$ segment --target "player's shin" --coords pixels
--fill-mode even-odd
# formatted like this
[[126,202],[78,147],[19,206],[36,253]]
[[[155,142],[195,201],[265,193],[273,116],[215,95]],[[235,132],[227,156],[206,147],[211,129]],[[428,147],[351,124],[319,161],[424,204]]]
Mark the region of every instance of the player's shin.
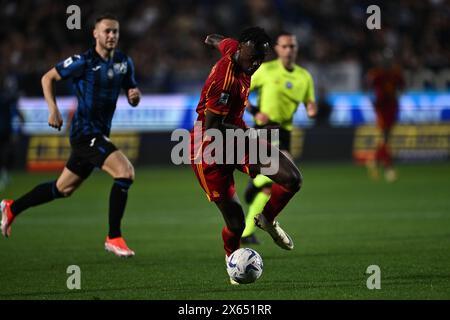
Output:
[[222,231],[222,236],[224,244],[224,248],[227,256],[229,256],[229,255],[240,247],[240,242],[241,234],[230,230],[225,226]]
[[110,197],[109,220],[109,233],[108,235],[110,239],[121,237],[121,221],[124,214],[128,196],[128,191],[130,187],[133,182],[133,180],[125,178],[116,178],[111,190]]
[[258,214],[262,212],[264,208],[270,197],[270,195],[265,193],[266,192],[259,192],[255,197],[252,203],[250,204],[246,219],[246,226],[242,235],[242,237],[247,237],[251,235],[255,232],[256,228],[254,221],[254,217]]
[[14,216],[16,216],[28,208],[49,202],[55,199],[64,197],[64,195],[57,189],[56,184],[56,180],[51,182],[43,183],[37,186],[29,192],[13,202],[11,206],[11,210]]
[[272,222],[275,218],[287,204],[290,200],[296,193],[300,189],[288,189],[276,183],[273,183],[272,186],[270,199],[265,206],[262,213],[267,218],[268,222]]

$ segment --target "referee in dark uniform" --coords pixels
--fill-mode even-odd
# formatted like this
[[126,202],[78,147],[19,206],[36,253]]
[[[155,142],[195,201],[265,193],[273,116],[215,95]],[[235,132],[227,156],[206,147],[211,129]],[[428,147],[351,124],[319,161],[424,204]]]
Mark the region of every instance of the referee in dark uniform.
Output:
[[59,63],[42,77],[42,87],[49,111],[48,124],[59,131],[63,124],[62,116],[57,106],[54,91],[54,83],[59,80],[72,79],[78,102],[78,106],[72,121],[70,133],[71,154],[59,178],[55,181],[40,184],[28,193],[15,200],[5,200],[1,201],[2,216],[1,231],[4,236],[10,236],[12,223],[19,214],[28,208],[71,195],[91,173],[95,167],[101,168],[113,177],[114,181],[110,194],[109,207],[109,232],[105,242],[105,249],[119,256],[126,257],[134,256],[134,252],[129,248],[122,236],[120,227],[127,200],[128,190],[134,181],[134,168],[127,158],[109,139],[112,119],[121,89],[125,90],[130,106],[137,106],[140,100],[140,95],[135,79],[133,62],[131,58],[116,49],[119,38],[119,22],[113,15],[103,15],[97,19],[93,33],[96,43],[94,47],[80,55],[74,55]]

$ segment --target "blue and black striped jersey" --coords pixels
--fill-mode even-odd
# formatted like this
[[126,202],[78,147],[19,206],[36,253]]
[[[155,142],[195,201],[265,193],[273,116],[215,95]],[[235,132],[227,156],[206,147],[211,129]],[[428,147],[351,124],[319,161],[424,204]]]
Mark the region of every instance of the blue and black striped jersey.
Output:
[[54,66],[62,79],[72,78],[73,84],[78,100],[78,106],[72,121],[70,133],[70,139],[75,140],[90,135],[102,134],[106,136],[110,135],[111,124],[117,101],[122,88],[126,90],[137,87],[135,79],[134,65],[131,58],[121,52],[116,50],[112,58],[108,60],[104,60],[95,50],[95,48],[91,48],[83,54],[70,57]]

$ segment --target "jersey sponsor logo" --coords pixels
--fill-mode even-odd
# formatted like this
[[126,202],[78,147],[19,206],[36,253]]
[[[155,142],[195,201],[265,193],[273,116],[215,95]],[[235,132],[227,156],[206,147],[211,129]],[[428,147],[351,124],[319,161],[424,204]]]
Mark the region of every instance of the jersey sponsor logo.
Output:
[[102,67],[99,65],[97,66],[92,68],[92,71],[96,71],[100,69]]
[[114,72],[117,74],[126,74],[127,72],[127,62],[124,62],[120,63],[115,63],[113,66]]
[[223,92],[222,92],[219,99],[219,103],[222,104],[228,104],[229,99],[230,95],[229,93]]

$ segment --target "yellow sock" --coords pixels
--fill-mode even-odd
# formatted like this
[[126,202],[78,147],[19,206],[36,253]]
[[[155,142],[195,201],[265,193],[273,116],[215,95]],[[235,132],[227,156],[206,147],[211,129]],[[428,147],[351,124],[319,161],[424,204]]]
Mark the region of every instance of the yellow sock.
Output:
[[266,176],[259,174],[253,179],[253,183],[255,187],[260,188],[261,188],[266,185],[272,183],[272,180]]
[[250,204],[246,219],[246,226],[244,231],[243,232],[242,237],[246,237],[251,235],[255,232],[256,228],[255,224],[254,223],[254,218],[255,216],[263,211],[264,207],[268,201],[270,197],[271,196],[263,192],[259,192],[255,197],[252,203]]

